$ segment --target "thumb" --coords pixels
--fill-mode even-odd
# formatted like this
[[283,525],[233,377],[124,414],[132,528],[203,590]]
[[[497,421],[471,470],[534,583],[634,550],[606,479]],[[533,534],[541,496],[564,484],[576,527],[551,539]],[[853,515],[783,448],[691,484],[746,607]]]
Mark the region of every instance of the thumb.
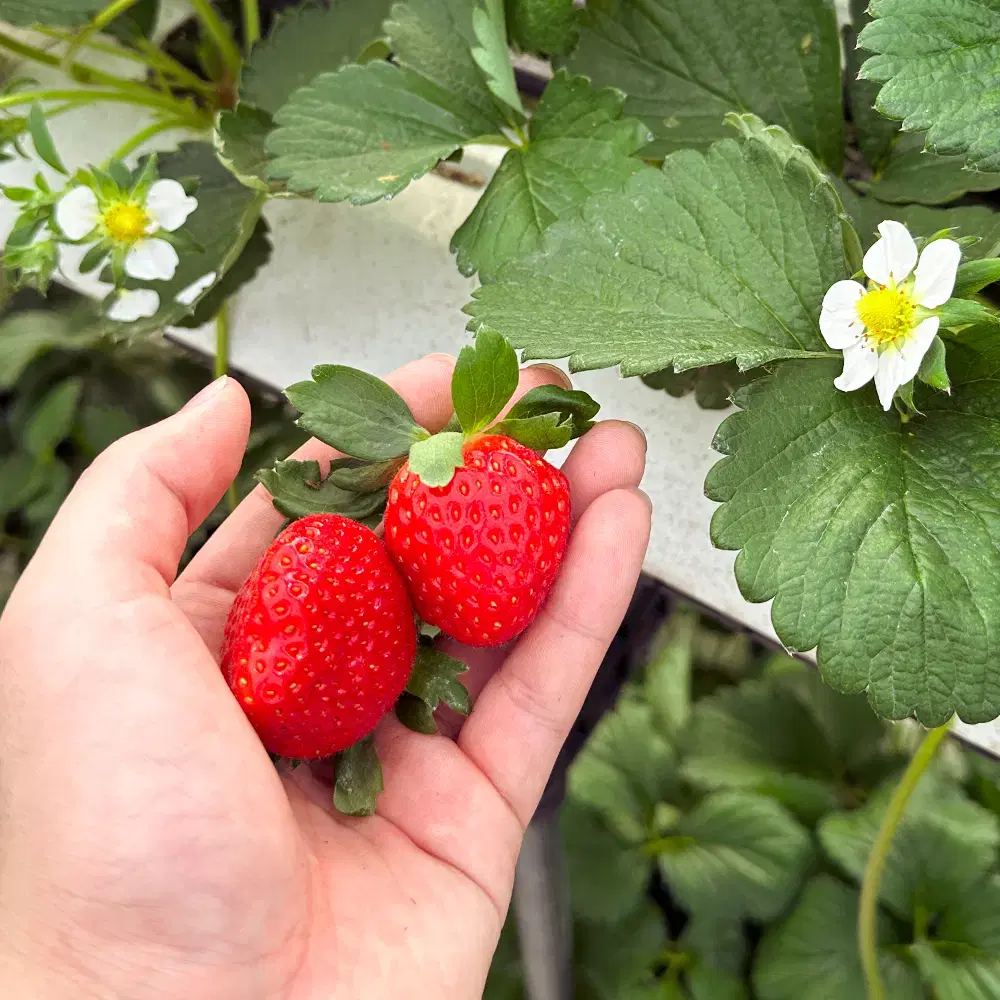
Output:
[[164,591],[173,579],[189,536],[212,510],[239,471],[249,432],[250,410],[248,397],[237,381],[224,376],[206,387],[177,413],[163,421],[120,439],[100,454],[76,484],[47,533],[19,589],[42,585],[51,593],[69,586],[77,603],[88,590],[99,600],[124,600],[142,591]]

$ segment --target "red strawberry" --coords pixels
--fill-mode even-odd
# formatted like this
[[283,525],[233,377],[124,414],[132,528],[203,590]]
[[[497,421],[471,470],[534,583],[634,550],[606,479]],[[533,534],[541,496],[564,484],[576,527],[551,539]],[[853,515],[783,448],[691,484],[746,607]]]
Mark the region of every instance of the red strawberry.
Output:
[[416,655],[416,633],[412,609],[403,583],[376,535],[349,518],[319,513],[294,522],[277,537],[239,591],[227,621],[222,656],[222,672],[265,746],[272,754],[307,759],[324,757],[347,748],[372,731],[403,691]]
[[419,616],[448,635],[472,646],[494,646],[514,638],[532,622],[553,584],[566,547],[570,524],[569,484],[563,474],[525,446],[506,436],[488,435],[471,439],[463,448],[464,463],[446,487],[428,487],[404,465],[391,484],[385,518],[385,542],[390,555],[405,578]]

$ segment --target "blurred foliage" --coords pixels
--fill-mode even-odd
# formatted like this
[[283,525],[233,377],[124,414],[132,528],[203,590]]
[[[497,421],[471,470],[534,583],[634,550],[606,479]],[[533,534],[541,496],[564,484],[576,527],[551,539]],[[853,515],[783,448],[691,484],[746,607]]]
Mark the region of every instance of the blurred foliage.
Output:
[[[1,607],[70,488],[92,460],[117,438],[172,414],[213,378],[211,362],[160,337],[121,342],[105,336],[98,312],[87,300],[54,284],[47,299],[31,291],[11,297],[0,320],[0,601]],[[254,486],[254,472],[295,449],[305,437],[293,424],[293,414],[280,395],[249,386],[254,422],[243,467],[236,484],[240,498]],[[226,515],[221,501],[189,544],[188,558]]]
[[[666,624],[642,674],[626,685],[614,710],[603,718],[570,771],[568,796],[561,815],[574,916],[576,996],[590,1000],[857,1000],[866,995],[857,949],[858,883],[888,795],[920,739],[914,723],[885,724],[874,716],[864,697],[836,694],[805,663],[765,650],[688,609],[680,609]],[[1000,765],[951,741],[943,749],[912,799],[894,840],[882,883],[880,937],[888,1000],[1000,998],[1000,822]],[[509,918],[487,985],[485,1000],[525,1000],[514,917]]]

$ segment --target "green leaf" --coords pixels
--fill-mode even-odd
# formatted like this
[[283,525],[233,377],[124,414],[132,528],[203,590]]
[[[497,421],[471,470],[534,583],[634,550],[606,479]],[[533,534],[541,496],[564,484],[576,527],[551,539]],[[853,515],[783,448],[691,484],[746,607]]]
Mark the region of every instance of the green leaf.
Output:
[[[858,893],[830,876],[820,874],[807,884],[795,909],[787,918],[767,932],[758,950],[753,975],[753,985],[760,1000],[858,1000],[866,995],[866,987],[858,954],[857,931]],[[881,920],[877,936],[881,945],[879,961],[886,992],[884,1000],[915,1000],[924,994],[914,969],[886,948],[904,939],[891,920]]]
[[774,919],[791,901],[811,861],[812,851],[809,835],[788,812],[771,799],[744,792],[718,792],[708,796],[676,826],[672,834],[658,843],[658,859],[662,875],[680,904],[694,914],[715,916],[742,915],[765,921]]
[[199,205],[180,232],[187,235],[189,244],[202,250],[183,248],[179,250],[180,261],[174,276],[170,281],[138,281],[130,278],[125,283],[128,288],[146,287],[154,289],[160,295],[160,308],[153,317],[128,324],[106,321],[105,329],[117,335],[141,337],[177,323],[189,314],[191,308],[176,298],[209,272],[215,272],[219,281],[239,260],[245,247],[255,232],[264,200],[262,193],[252,191],[238,182],[217,158],[211,143],[192,142],[183,144],[175,151],[158,157],[159,177],[188,182],[192,177],[199,179],[196,194]]
[[565,845],[567,870],[573,913],[581,919],[593,923],[613,925],[635,911],[643,901],[652,873],[651,861],[638,848],[622,844],[597,813],[574,800],[567,800],[561,811],[560,822]]
[[744,922],[739,917],[727,916],[695,916],[689,919],[678,942],[678,946],[695,957],[698,967],[732,973],[741,974],[746,964],[747,944]]
[[91,316],[88,324],[80,314],[47,309],[11,312],[0,319],[0,391],[8,390],[15,385],[32,361],[54,349],[78,350],[90,347],[100,339],[101,329]]
[[688,972],[686,977],[692,1000],[749,1000],[748,988],[736,975],[705,967],[697,966]]
[[405,456],[412,444],[428,438],[428,433],[417,425],[407,404],[398,393],[383,381],[363,371],[339,365],[319,365],[312,369],[312,380],[296,383],[286,389],[286,397],[301,413],[298,425],[325,443],[352,457],[373,461],[383,461]]
[[940,154],[964,154],[970,167],[982,170],[1000,170],[1000,132],[994,127],[1000,110],[998,56],[1000,49],[1000,3],[996,0],[953,0],[945,5],[936,0],[873,0],[869,8],[874,19],[859,36],[859,46],[875,54],[862,65],[862,78],[884,83],[876,102],[877,109],[888,117],[901,120],[906,131],[927,131],[927,147]]
[[623,693],[614,709],[603,717],[569,771],[568,790],[572,799],[598,812],[608,826],[626,843],[643,843],[653,832],[655,811],[658,804],[672,795],[677,785],[675,751],[657,729],[652,708],[641,700],[635,690],[629,688]]
[[85,23],[106,6],[105,0],[0,0],[0,19],[16,26],[29,27],[37,24],[49,26],[74,27]]
[[267,149],[273,159],[268,168],[269,179],[286,181],[289,190],[330,202],[347,200],[358,205],[393,196],[471,139],[495,130],[491,122],[471,113],[457,98],[410,70],[385,62],[374,62],[365,66],[349,65],[337,73],[321,75],[311,85],[296,92],[275,118],[279,126],[268,138]]
[[1000,956],[1000,875],[994,874],[968,892],[958,895],[942,916],[937,926],[936,935],[939,940],[967,946],[971,949],[992,956]]
[[276,508],[287,517],[296,519],[317,513],[334,513],[372,525],[381,520],[388,492],[384,489],[365,494],[344,490],[328,479],[324,480],[317,462],[288,459],[275,463],[273,469],[258,471],[256,478],[271,494]]
[[1000,958],[994,955],[946,955],[936,950],[932,943],[925,940],[918,940],[910,948],[927,983],[933,988],[935,1000],[996,1000],[1000,995]]
[[44,111],[40,104],[34,103],[31,108],[27,119],[28,127],[37,155],[47,164],[60,173],[69,174],[59,155],[48,127]]
[[452,479],[456,469],[463,467],[464,461],[463,454],[464,434],[445,431],[417,442],[410,447],[409,470],[418,476],[427,487],[445,487]]
[[219,158],[241,183],[250,188],[261,192],[276,193],[282,189],[282,185],[269,179],[267,170],[270,159],[266,147],[268,137],[274,128],[273,117],[267,112],[254,108],[247,104],[239,104],[234,111],[224,111],[219,114],[216,126],[215,143]]
[[[911,919],[918,906],[935,914],[970,891],[995,862],[1000,835],[997,818],[982,807],[965,798],[955,787],[926,776],[910,801],[892,841],[880,884],[879,899],[901,919]],[[819,826],[819,837],[825,851],[844,871],[860,881],[893,789],[891,784],[877,792],[864,808],[851,812],[830,814]]]
[[458,357],[452,380],[452,397],[456,415],[464,432],[470,435],[482,430],[493,422],[510,399],[517,387],[519,374],[517,355],[506,339],[491,331],[485,330],[479,333],[474,346],[468,345],[463,347]]
[[883,412],[871,387],[847,394],[833,387],[840,361],[792,362],[738,392],[736,401],[743,411],[728,418],[718,430],[714,447],[727,456],[712,469],[705,484],[708,497],[723,504],[712,519],[712,539],[719,548],[741,550],[734,569],[742,592],[749,601],[773,600],[771,617],[780,639],[791,652],[816,649],[822,676],[840,692],[866,691],[877,714],[893,719],[915,714],[926,725],[943,725],[956,710],[967,721],[987,721],[1000,714],[1000,671],[997,666],[1000,620],[996,583],[1000,576],[1000,539],[993,514],[1000,491],[993,456],[1000,442],[991,420],[1000,396],[1000,351],[994,346],[983,356],[956,345],[948,352],[953,395],[917,390],[918,408],[926,415],[902,424],[896,414]]
[[490,327],[524,350],[524,359],[569,357],[574,370],[620,365],[623,375],[646,374],[672,365],[678,370],[736,360],[744,370],[780,358],[826,352],[818,327],[819,306],[828,287],[846,274],[837,196],[796,157],[781,161],[768,142],[755,138],[717,142],[708,152],[682,151],[667,157],[662,170],[642,169],[621,192],[594,195],[577,216],[560,219],[544,234],[542,251],[502,268],[497,281],[479,288],[468,306],[472,328]]
[[969,170],[961,156],[941,156],[924,150],[924,138],[922,134],[904,134],[897,140],[885,165],[872,183],[858,185],[867,193],[885,202],[917,202],[930,205],[943,204],[956,199],[969,192],[988,191],[1000,187],[1000,174]]
[[239,256],[222,277],[195,301],[193,313],[179,320],[176,325],[185,328],[196,329],[211,321],[218,315],[225,303],[245,285],[254,280],[262,268],[269,262],[272,251],[269,226],[264,219],[259,218],[251,236],[244,246]]
[[488,87],[495,97],[515,113],[515,121],[523,120],[524,114],[507,46],[507,33],[503,0],[480,0],[472,13],[472,22],[477,44],[471,50],[473,58],[485,76]]
[[514,43],[522,50],[551,55],[566,55],[574,48],[578,35],[578,30],[573,0],[507,0],[507,19],[509,34]]
[[953,293],[953,297],[971,297],[992,283],[1000,279],[1000,259],[992,257],[988,259],[968,261],[960,265],[957,272],[956,281]]
[[619,190],[642,165],[633,155],[649,137],[646,129],[638,120],[621,118],[624,95],[610,88],[594,89],[584,77],[573,77],[560,70],[549,84],[529,125],[530,137],[526,147],[510,149],[474,210],[453,237],[452,247],[462,274],[479,271],[481,280],[492,280],[501,265],[539,248],[542,233],[560,216],[579,206],[595,192]]
[[918,373],[920,380],[934,388],[946,392],[950,390],[950,380],[947,372],[946,361],[946,347],[941,337],[936,336],[921,363]]
[[644,696],[651,709],[656,728],[675,745],[688,724],[691,711],[691,681],[694,641],[698,626],[698,615],[693,610],[681,608],[673,613],[657,637],[648,659],[643,687]]
[[334,792],[334,806],[342,814],[359,817],[366,817],[374,814],[378,796],[384,789],[382,771],[372,737],[368,736],[336,756],[336,778]]
[[78,377],[64,379],[48,392],[33,410],[23,430],[21,443],[27,453],[40,458],[51,455],[56,446],[68,436],[73,426],[83,389],[83,380]]
[[843,157],[843,127],[839,37],[833,5],[823,0],[774,0],[765,4],[748,4],[740,0],[619,0],[614,4],[588,4],[580,41],[569,67],[590,77],[597,85],[614,84],[629,95],[626,111],[644,119],[657,138],[645,154],[655,158],[685,146],[705,147],[724,135],[722,120],[728,111],[749,110],[768,122],[783,126],[838,174]]
[[126,45],[134,45],[141,39],[150,37],[156,28],[160,15],[160,0],[139,0],[134,5],[114,19],[102,29],[107,34],[111,34]]
[[731,398],[736,388],[749,382],[754,376],[740,371],[734,362],[676,372],[668,369],[642,376],[643,383],[650,388],[663,391],[675,398],[681,398],[693,392],[698,406],[704,409],[728,409],[731,405]]
[[372,41],[385,36],[382,25],[392,5],[392,0],[338,0],[330,5],[305,5],[285,10],[276,20],[268,35],[255,46],[243,69],[239,91],[240,101],[274,115],[283,107],[296,90],[311,83],[320,74],[337,70],[347,63],[355,61]]
[[348,491],[366,494],[388,486],[405,460],[401,458],[380,462],[364,462],[349,458],[340,458],[331,463],[327,479],[330,483]]
[[871,19],[867,12],[869,0],[850,0],[851,26],[845,30],[844,47],[846,62],[847,94],[857,141],[866,162],[875,172],[881,167],[888,156],[900,127],[898,123],[881,115],[874,107],[879,85],[868,80],[860,79],[859,74],[865,56],[857,47],[857,35]]
[[398,720],[409,729],[427,735],[434,735],[439,732],[432,707],[419,698],[405,692],[396,700],[395,709]]
[[620,922],[614,924],[581,922],[576,926],[574,934],[575,967],[574,974],[581,997],[596,1000],[626,1000],[637,995],[629,992],[631,988],[652,984],[660,955],[667,943],[661,911],[649,901],[643,901],[639,908]]
[[457,678],[469,669],[465,663],[422,644],[418,649],[411,674],[406,686],[406,692],[420,699],[433,711],[442,703],[462,715],[468,715],[472,706],[468,690]]
[[600,410],[600,405],[586,392],[579,390],[569,390],[553,385],[537,386],[524,395],[510,410],[506,419],[529,420],[542,416],[557,415],[561,422],[568,422],[571,426],[571,437],[576,438],[581,436],[593,427],[595,418]]
[[529,418],[519,419],[506,418],[489,430],[492,433],[505,435],[536,451],[542,452],[564,447],[572,438],[572,424],[556,413],[549,413]]

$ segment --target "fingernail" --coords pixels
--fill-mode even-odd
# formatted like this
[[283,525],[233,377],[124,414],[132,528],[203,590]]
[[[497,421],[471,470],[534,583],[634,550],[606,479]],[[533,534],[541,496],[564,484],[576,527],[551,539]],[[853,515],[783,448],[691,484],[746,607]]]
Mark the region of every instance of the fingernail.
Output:
[[193,409],[202,405],[215,396],[226,387],[229,379],[229,375],[223,375],[202,389],[183,406],[180,412],[184,412]]
[[639,425],[631,421],[624,421],[622,422],[632,427],[640,436],[647,447],[648,447],[648,440],[644,429]]
[[637,487],[632,490],[635,494],[645,500],[651,510],[653,509],[653,505],[652,501],[650,497],[642,488]]
[[546,363],[539,363],[529,366],[530,369],[543,373],[560,384],[568,390],[572,389],[572,382],[569,376],[566,372],[557,366]]

